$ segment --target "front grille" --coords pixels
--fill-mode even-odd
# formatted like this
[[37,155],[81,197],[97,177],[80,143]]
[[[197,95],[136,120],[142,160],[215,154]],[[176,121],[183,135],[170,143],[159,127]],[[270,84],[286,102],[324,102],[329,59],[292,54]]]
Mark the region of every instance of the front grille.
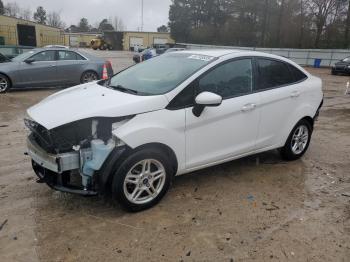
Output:
[[84,120],[69,124],[49,130],[44,127],[36,122],[25,118],[25,125],[30,129],[37,144],[43,149],[47,152],[55,154],[60,153],[64,153],[72,151],[72,147],[75,145],[78,145],[83,141],[90,137],[91,133],[91,120]]

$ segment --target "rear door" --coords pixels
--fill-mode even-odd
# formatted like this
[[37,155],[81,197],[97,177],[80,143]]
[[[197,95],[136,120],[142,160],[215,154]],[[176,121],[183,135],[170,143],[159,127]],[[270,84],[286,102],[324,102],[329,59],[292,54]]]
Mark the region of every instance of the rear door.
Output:
[[73,51],[64,50],[60,50],[56,52],[58,53],[57,60],[57,72],[58,78],[61,83],[68,84],[74,84],[79,83],[83,72],[84,66],[87,62],[87,60],[79,54]]
[[25,86],[29,86],[33,87],[38,86],[48,86],[56,84],[58,80],[57,78],[56,63],[55,55],[56,55],[54,50],[46,50],[35,54],[29,58],[35,59],[32,63],[21,62],[19,68],[19,73],[21,77],[21,81],[20,85]]
[[259,128],[259,132],[256,145],[257,149],[273,147],[281,143],[282,131],[289,121],[289,117],[298,105],[300,98],[300,84],[295,81],[294,75],[287,63],[282,61],[269,58],[259,58],[261,57],[255,59],[258,75],[257,84],[255,87],[255,92],[259,93],[261,97],[261,103],[260,107],[261,115],[261,123]]

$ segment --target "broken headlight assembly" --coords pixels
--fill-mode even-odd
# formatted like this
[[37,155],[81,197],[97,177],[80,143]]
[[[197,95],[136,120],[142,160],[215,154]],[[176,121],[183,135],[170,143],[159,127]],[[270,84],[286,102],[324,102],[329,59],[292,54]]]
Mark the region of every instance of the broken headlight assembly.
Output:
[[[113,135],[113,131],[118,129],[132,118],[132,117],[110,118],[100,117],[81,120],[66,124],[49,130],[27,116],[24,121],[26,126],[31,132],[28,140],[33,140],[33,150],[28,151],[32,158],[35,166],[40,166],[56,173],[58,177],[65,176],[64,181],[70,181],[71,176],[75,176],[75,174],[80,174],[81,181],[78,186],[79,190],[93,192],[95,187],[96,176],[96,171],[100,170],[103,164],[114,149],[125,146],[125,142]],[[50,180],[51,187],[57,187],[57,182],[61,191],[68,187],[71,191],[71,186],[68,182],[62,184],[63,179],[57,179],[55,183]],[[37,151],[46,152],[38,155]],[[37,146],[38,151],[34,147]]]

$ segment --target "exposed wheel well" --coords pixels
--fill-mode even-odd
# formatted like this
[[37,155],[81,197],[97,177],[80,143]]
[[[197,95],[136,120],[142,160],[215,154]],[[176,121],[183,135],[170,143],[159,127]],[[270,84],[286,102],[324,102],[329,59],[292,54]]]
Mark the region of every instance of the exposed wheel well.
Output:
[[314,123],[314,119],[308,116],[305,117],[300,120],[305,120],[309,122],[310,125],[313,129]]
[[126,147],[126,151],[116,158],[113,158],[114,154],[113,151],[103,165],[99,172],[100,180],[100,193],[109,195],[111,192],[110,184],[112,183],[113,175],[119,167],[129,156],[138,151],[145,149],[156,149],[160,150],[166,154],[169,158],[171,162],[173,169],[174,176],[177,172],[178,166],[178,162],[176,156],[174,152],[171,148],[164,144],[158,143],[148,143],[150,144],[145,144],[136,148],[132,149],[130,147]]

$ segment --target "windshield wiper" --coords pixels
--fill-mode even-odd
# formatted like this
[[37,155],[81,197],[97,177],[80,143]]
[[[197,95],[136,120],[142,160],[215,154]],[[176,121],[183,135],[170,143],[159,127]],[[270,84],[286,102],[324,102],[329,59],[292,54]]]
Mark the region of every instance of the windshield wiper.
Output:
[[138,94],[138,91],[131,89],[126,88],[120,85],[114,86],[110,86],[112,85],[108,86],[113,89],[127,93]]

